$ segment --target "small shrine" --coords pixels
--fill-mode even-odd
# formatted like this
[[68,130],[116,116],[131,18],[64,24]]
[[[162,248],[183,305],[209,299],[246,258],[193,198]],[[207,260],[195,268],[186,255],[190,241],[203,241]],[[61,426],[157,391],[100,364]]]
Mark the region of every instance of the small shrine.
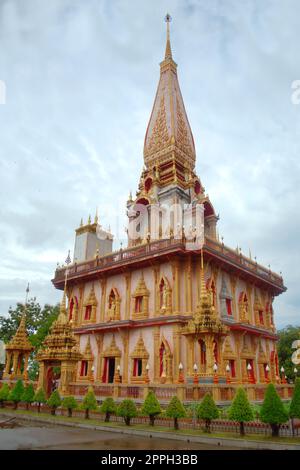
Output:
[[22,379],[27,380],[28,376],[28,363],[30,354],[34,349],[28,338],[26,327],[26,312],[22,316],[19,326],[16,333],[9,343],[5,346],[6,352],[6,358],[5,367],[3,375],[3,379]]

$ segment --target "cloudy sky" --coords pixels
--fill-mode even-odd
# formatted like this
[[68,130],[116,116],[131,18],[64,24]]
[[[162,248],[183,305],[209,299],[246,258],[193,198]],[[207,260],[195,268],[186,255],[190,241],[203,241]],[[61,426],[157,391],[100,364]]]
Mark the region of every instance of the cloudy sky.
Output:
[[300,2],[296,0],[150,0],[50,0],[0,0],[0,79],[6,84],[6,103],[0,106],[0,314],[5,314],[9,306],[23,299],[27,282],[31,282],[31,292],[41,303],[57,301],[60,296],[50,283],[57,262],[62,263],[74,243],[74,229],[98,207],[102,225],[110,225],[119,239],[124,237],[125,205],[130,188],[135,192],[143,163],[143,140],[155,93],[165,46],[165,24],[163,19],[167,11],[172,15],[171,38],[174,59],[177,63],[181,89],[195,140],[197,155],[197,171],[220,217],[219,230],[226,244],[234,248],[239,244],[245,254],[251,253],[260,262],[283,274],[288,291],[274,302],[277,326],[300,323],[299,259],[300,151],[300,105],[291,103],[292,82],[300,79]]

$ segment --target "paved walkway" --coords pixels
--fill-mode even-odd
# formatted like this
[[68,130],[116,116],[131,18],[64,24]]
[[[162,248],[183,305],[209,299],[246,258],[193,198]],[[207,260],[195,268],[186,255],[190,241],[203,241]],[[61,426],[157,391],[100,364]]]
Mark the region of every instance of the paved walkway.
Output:
[[0,412],[0,417],[17,416],[17,420],[20,426],[13,429],[0,429],[0,449],[95,449],[104,450],[113,449],[117,450],[132,449],[191,449],[195,450],[242,449],[300,450],[300,444],[294,444],[258,441],[228,438],[220,438],[201,435],[176,434],[169,432],[159,432],[154,430],[139,430],[132,427],[117,428],[98,425],[90,423],[80,423],[72,421],[59,422],[56,418],[43,419],[43,417],[18,414],[4,410]]

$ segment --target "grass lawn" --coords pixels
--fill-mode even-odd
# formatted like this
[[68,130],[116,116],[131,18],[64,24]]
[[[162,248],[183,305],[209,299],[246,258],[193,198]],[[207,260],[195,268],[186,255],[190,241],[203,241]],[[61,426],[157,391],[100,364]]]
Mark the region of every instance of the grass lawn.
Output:
[[[174,428],[159,426],[153,426],[141,424],[131,424],[130,428],[143,431],[150,431],[154,433],[164,432],[168,433],[179,434],[185,436],[196,436],[210,438],[225,438],[230,439],[266,442],[283,443],[300,444],[300,437],[280,437],[276,438],[271,436],[256,434],[248,434],[244,437],[239,436],[237,433],[228,432],[210,433],[206,433],[198,429],[179,429],[177,432]],[[48,413],[39,413],[28,410],[10,410],[3,408],[5,409],[0,409],[0,412],[19,415],[25,415],[35,417],[49,422],[55,420],[57,424],[66,422],[106,427],[115,428],[121,431],[124,429],[128,428],[123,422],[112,422],[106,423],[106,422],[94,419],[87,419],[75,417],[70,418],[66,416],[57,415],[53,416]]]

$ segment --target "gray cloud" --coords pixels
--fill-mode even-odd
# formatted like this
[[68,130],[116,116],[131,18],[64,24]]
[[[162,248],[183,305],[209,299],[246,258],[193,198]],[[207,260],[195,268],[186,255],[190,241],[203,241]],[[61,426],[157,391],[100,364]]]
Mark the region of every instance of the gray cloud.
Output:
[[299,166],[300,106],[291,105],[291,82],[300,78],[300,67],[298,57],[300,6],[297,0],[278,2],[274,0],[183,1],[178,0],[145,2],[118,0],[113,2],[97,0],[54,0],[50,2],[12,0],[0,2],[0,79],[6,82],[7,104],[0,106],[0,310],[3,314],[10,305],[22,300],[27,281],[32,281],[32,293],[41,302],[56,302],[59,297],[50,283],[57,261],[62,262],[73,245],[74,231],[80,220],[98,207],[103,223],[122,230],[125,220],[125,204],[129,190],[135,190],[143,163],[143,140],[156,89],[159,71],[158,64],[163,57],[165,36],[164,14],[169,10],[172,16],[172,48],[177,62],[181,88],[195,139],[197,154],[197,171],[220,217],[219,230],[226,244],[235,247],[238,243],[247,255],[249,247],[259,261],[282,273],[289,291],[276,300],[277,324],[299,323],[299,232],[300,170]]

